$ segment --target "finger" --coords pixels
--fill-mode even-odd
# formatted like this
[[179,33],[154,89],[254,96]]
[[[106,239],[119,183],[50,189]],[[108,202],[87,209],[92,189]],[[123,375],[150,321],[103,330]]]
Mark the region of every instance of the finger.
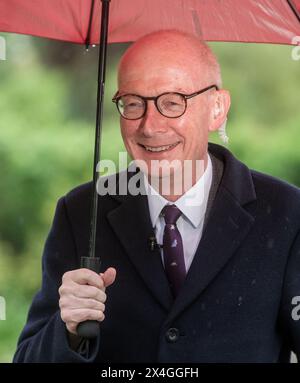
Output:
[[71,280],[72,281],[76,283],[82,285],[84,285],[88,284],[88,285],[96,287],[100,289],[104,287],[103,281],[101,277],[95,272],[91,270],[84,268],[75,270],[67,272],[63,276],[63,283],[65,283]]
[[79,323],[89,320],[95,320],[100,322],[103,321],[104,317],[104,313],[103,312],[98,310],[84,309],[74,309],[72,310],[71,311],[72,321]]
[[70,310],[63,310],[61,313],[61,317],[63,321],[67,324],[80,323],[89,320],[95,320],[101,322],[104,318],[104,313],[98,310],[84,309],[74,309]]
[[103,280],[105,288],[106,287],[107,287],[114,283],[116,276],[116,269],[112,267],[109,267],[105,272],[100,274]]
[[104,291],[93,286],[85,285],[77,285],[75,286],[77,287],[72,289],[72,294],[69,295],[73,295],[76,297],[80,298],[93,299],[102,303],[105,303],[106,299],[106,295]]
[[61,298],[59,301],[59,305],[61,309],[92,309],[96,310],[105,311],[105,304],[94,299],[86,298],[79,298],[73,295],[70,296]]

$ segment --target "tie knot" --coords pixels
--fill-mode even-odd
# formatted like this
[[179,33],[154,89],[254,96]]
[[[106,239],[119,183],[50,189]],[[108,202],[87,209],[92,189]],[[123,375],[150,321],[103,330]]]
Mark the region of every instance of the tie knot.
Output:
[[166,224],[171,224],[175,225],[179,217],[181,216],[182,212],[178,209],[176,205],[172,204],[174,205],[166,205],[162,210],[162,215],[164,218]]

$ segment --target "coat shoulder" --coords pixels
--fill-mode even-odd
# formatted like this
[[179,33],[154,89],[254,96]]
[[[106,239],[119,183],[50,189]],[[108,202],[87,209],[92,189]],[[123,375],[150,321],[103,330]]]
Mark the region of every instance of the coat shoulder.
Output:
[[[83,201],[90,202],[92,196],[93,184],[92,180],[88,182],[84,183],[75,187],[68,192],[65,196],[65,198],[67,205],[72,204],[70,205],[77,204]],[[112,174],[108,176],[104,176],[99,178],[97,184],[98,198],[102,199],[107,197],[110,193],[104,194],[99,193],[99,187],[107,183],[114,184],[112,183],[117,183],[120,177],[124,172],[120,172],[118,173]]]
[[299,200],[300,196],[300,188],[286,181],[264,173],[255,170],[251,170],[251,172],[253,179],[255,185],[261,187],[263,190],[264,188],[269,190],[272,188],[271,192],[283,194],[281,195],[286,196],[288,195]]
[[258,201],[259,200],[264,201],[271,207],[276,207],[282,211],[282,212],[286,212],[296,217],[300,220],[300,188],[294,185],[283,180],[277,178],[273,176],[269,175],[253,170],[251,170],[252,177]]
[[79,185],[70,190],[65,196],[66,202],[69,203],[75,203],[81,200],[91,199],[90,198],[93,184],[92,181],[91,181]]

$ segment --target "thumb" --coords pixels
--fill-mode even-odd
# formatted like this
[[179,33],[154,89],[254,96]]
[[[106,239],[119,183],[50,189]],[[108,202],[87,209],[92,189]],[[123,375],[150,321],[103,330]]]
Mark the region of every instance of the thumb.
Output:
[[107,287],[114,283],[116,276],[116,269],[112,267],[109,267],[104,273],[100,273],[100,275],[102,278],[104,282],[104,286]]

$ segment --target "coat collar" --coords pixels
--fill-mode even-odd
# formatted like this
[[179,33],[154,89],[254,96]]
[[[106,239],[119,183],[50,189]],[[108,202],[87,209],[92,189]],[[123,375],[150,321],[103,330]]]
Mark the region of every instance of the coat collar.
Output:
[[[183,287],[177,299],[173,301],[163,267],[159,249],[151,250],[148,245],[150,237],[154,237],[154,232],[151,223],[146,195],[116,195],[112,197],[120,202],[118,207],[108,213],[107,217],[115,233],[120,240],[128,256],[150,291],[157,300],[169,313],[168,320],[172,320],[198,297],[229,260],[237,248],[245,238],[255,219],[243,208],[246,204],[256,199],[255,191],[250,170],[233,156],[230,151],[221,146],[209,143],[208,150],[224,163],[224,172],[209,216],[208,221]],[[135,174],[122,173],[118,182],[125,182],[120,178],[126,175],[129,181],[138,176],[139,171]]]

